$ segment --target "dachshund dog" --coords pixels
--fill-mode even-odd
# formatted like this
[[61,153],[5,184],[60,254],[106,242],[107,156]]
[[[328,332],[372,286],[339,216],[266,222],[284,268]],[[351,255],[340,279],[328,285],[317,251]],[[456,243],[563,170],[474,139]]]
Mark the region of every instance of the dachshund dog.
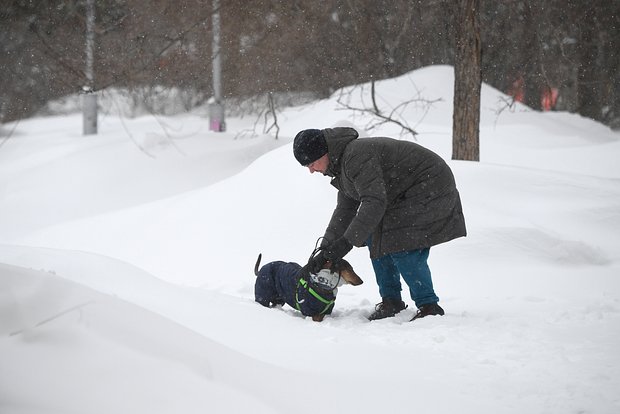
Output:
[[359,285],[363,283],[362,279],[356,274],[349,262],[342,259],[335,265],[330,262],[326,263],[323,269],[316,274],[312,274],[306,266],[303,267],[293,262],[274,261],[266,264],[259,270],[262,254],[259,255],[253,270],[256,276],[255,289],[255,301],[266,307],[270,307],[287,304],[304,315],[312,317],[312,321],[321,322],[325,315],[331,314],[334,307],[338,287],[344,284]]

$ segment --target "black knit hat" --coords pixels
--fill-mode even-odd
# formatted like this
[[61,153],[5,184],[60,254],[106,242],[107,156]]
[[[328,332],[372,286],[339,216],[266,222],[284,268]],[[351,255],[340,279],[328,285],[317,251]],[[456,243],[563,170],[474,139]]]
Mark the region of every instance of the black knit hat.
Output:
[[327,143],[321,130],[315,129],[307,129],[299,132],[294,139],[293,148],[294,155],[297,160],[302,166],[306,166],[317,160],[327,153],[328,151]]

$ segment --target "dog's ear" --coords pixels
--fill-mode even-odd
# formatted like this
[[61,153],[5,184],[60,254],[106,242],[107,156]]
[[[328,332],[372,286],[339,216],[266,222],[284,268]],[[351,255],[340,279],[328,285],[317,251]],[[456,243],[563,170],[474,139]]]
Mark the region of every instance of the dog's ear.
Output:
[[362,285],[363,281],[356,273],[353,269],[349,262],[343,259],[341,259],[334,270],[338,271],[341,277],[349,284],[355,286]]
[[262,258],[262,254],[260,252],[257,259],[257,260],[255,264],[254,270],[255,276],[258,276],[258,272],[260,264]]

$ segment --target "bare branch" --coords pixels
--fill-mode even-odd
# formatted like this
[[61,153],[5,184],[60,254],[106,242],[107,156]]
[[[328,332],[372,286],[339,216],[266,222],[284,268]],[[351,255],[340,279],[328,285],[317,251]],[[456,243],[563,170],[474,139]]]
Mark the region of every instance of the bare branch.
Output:
[[[19,118],[16,122],[15,120],[13,127],[5,137],[4,136],[0,142],[0,148],[12,137],[20,121]],[[1,133],[1,129],[0,131]]]
[[363,101],[363,86],[356,86],[350,89],[346,93],[343,89],[336,102],[341,106],[340,110],[348,110],[365,115],[371,115],[371,119],[366,126],[369,131],[387,123],[395,124],[401,128],[401,134],[405,133],[410,134],[414,139],[419,134],[410,125],[404,117],[399,114],[408,106],[413,103],[418,104],[423,103],[426,115],[433,103],[441,101],[442,99],[429,100],[421,98],[418,91],[416,98],[402,102],[395,107],[386,115],[381,111],[377,102],[377,97],[375,81],[371,80],[371,99],[372,107],[367,107],[362,103],[361,107],[354,106],[349,103],[351,95],[355,90],[362,88],[362,101]]
[[[279,126],[277,116],[277,105],[272,92],[268,92],[266,95],[266,105],[259,110],[252,129],[247,129],[239,132],[235,137],[235,139],[250,134],[251,138],[258,135],[256,132],[259,122],[263,119],[263,134],[268,134],[274,127],[276,131],[275,138],[277,140],[279,136],[280,127]],[[272,123],[268,125],[270,117],[271,117]],[[256,106],[263,105],[261,103]]]
[[[84,79],[85,75],[83,71],[75,68],[62,57],[62,54],[57,51],[50,45],[42,34],[39,30],[38,26],[33,23],[30,25],[30,29],[45,48],[46,54],[52,58],[56,62],[69,73],[76,77],[78,79]],[[64,77],[59,77],[60,81],[67,86],[74,87],[71,83],[64,80]]]
[[[94,299],[86,302],[76,305],[64,310],[57,313],[39,322],[31,328],[39,327],[61,317],[78,309],[81,313],[81,309],[86,306],[95,303]],[[10,333],[9,336],[14,336],[22,333],[30,328],[25,328]]]
[[498,108],[496,109],[495,114],[496,112],[496,117],[494,123],[495,127],[496,126],[500,116],[504,111],[508,109],[511,112],[513,112],[516,105],[516,101],[514,97],[512,96],[508,97],[500,96],[499,97],[498,99],[500,104]]
[[208,16],[201,18],[185,29],[179,32],[175,37],[167,39],[168,43],[166,44],[158,51],[145,63],[134,70],[131,66],[119,74],[112,77],[112,79],[105,84],[99,86],[95,90],[105,89],[117,83],[119,79],[122,79],[128,77],[133,74],[140,73],[143,71],[159,57],[163,55],[166,51],[182,40],[190,32],[210,18],[210,13]]
[[276,129],[275,139],[277,140],[279,135],[280,128],[278,124],[276,108],[272,92],[267,93],[268,101],[268,110],[265,114],[265,125],[267,122],[267,118],[270,113],[273,120],[271,125],[263,131],[268,134],[270,130],[275,127]]

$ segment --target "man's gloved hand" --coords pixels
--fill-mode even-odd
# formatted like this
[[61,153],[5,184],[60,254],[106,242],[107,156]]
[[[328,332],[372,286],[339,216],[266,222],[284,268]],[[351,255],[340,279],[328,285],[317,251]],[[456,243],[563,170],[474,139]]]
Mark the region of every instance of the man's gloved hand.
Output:
[[320,251],[319,253],[312,257],[310,259],[307,265],[306,264],[308,271],[312,274],[318,274],[320,271],[324,266],[327,261],[325,257],[324,251]]
[[333,263],[336,263],[342,259],[353,247],[351,243],[344,237],[340,237],[330,244],[323,250],[325,258]]

